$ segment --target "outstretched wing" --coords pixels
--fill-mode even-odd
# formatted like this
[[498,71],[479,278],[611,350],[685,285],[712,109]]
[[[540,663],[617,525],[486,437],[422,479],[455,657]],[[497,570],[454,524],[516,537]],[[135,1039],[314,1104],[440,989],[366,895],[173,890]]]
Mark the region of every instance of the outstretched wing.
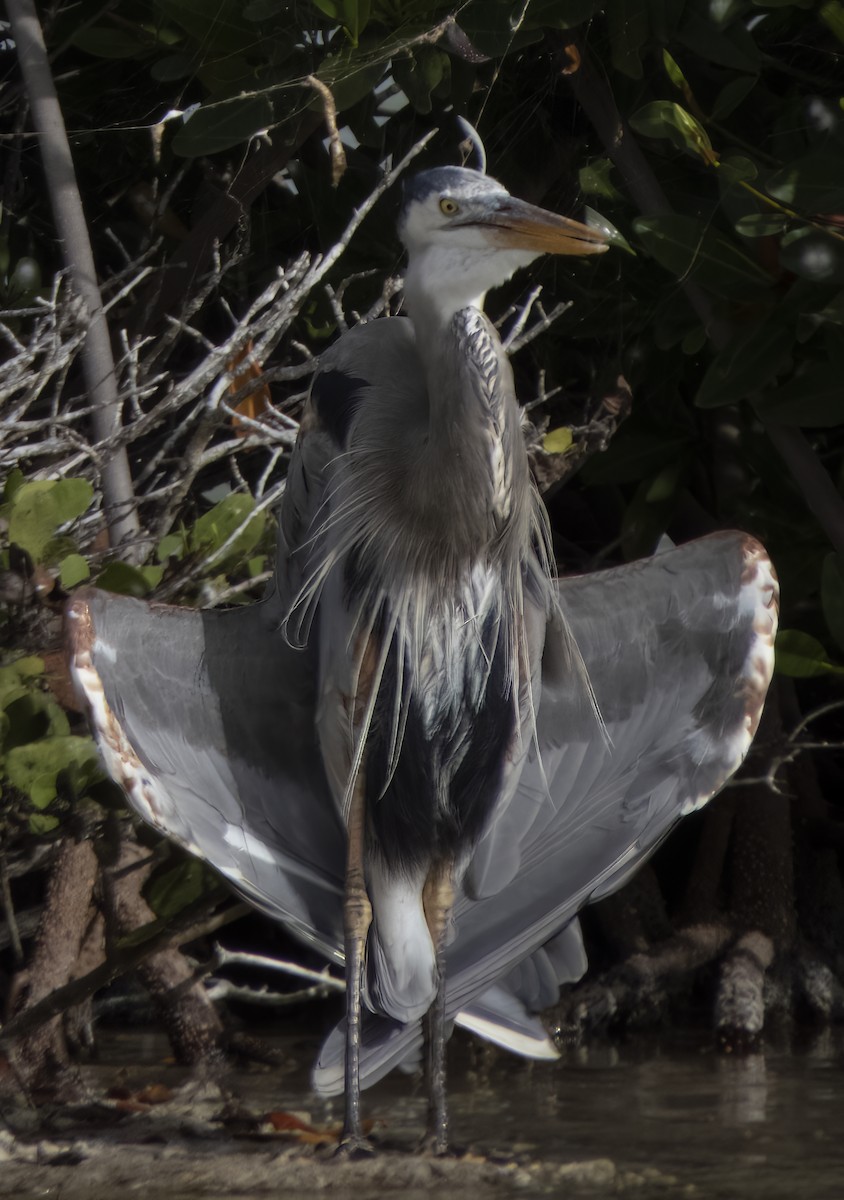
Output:
[[[410,322],[392,321],[357,328],[322,357],[290,466],[282,512],[274,593],[261,604],[221,613],[164,606],[90,590],[77,592],[67,609],[72,671],[109,772],[120,782],[135,810],[161,832],[215,866],[246,898],[340,964],[343,960],[342,903],[345,862],[345,827],[325,772],[341,778],[346,764],[327,755],[318,735],[319,715],[327,706],[319,687],[321,640],[298,601],[309,592],[323,553],[318,531],[331,510],[333,490],[348,428],[371,380],[390,368],[399,376],[413,348]],[[405,399],[418,407],[418,372],[409,371]]]
[[[480,846],[454,914],[458,933],[447,952],[447,1011],[452,1018],[556,935],[585,904],[621,887],[681,816],[706,802],[740,765],[756,729],[773,668],[777,585],[764,548],[744,534],[717,534],[636,564],[560,582],[560,603],[586,665],[607,734],[568,661],[565,639],[549,627],[543,664],[543,687],[537,726],[538,747],[528,759],[514,800],[499,815]],[[418,1026],[403,1027],[372,1017],[366,1023],[361,1077],[371,1083],[412,1051],[421,1036]],[[314,1076],[317,1087],[328,1093],[341,1089],[334,1038],[327,1043]]]
[[334,960],[341,962],[344,832],[328,790],[314,731],[314,650],[292,650],[280,630],[283,610],[275,598],[242,610],[200,612],[147,603],[91,589],[77,593],[67,609],[71,667],[78,689],[87,701],[91,723],[108,770],[122,786],[136,811],[164,834],[215,866],[246,898]]

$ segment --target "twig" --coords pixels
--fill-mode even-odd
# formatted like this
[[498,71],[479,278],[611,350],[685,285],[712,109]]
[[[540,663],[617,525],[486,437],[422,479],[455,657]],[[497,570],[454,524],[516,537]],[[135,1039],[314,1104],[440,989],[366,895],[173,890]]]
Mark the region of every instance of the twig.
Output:
[[382,196],[401,175],[413,159],[417,157],[439,130],[433,129],[420,138],[403,157],[396,166],[386,173],[383,179],[355,212],[338,241],[324,257],[316,260],[306,275],[304,283],[308,292],[321,281],[348,246],[354,234]]
[[515,332],[510,336],[505,344],[508,355],[513,355],[530,343],[549,328],[562,315],[572,306],[572,301],[559,302],[547,315],[540,304],[536,304],[540,317],[530,328],[524,331]]
[[[533,288],[525,302],[518,309],[514,306],[509,309],[501,320],[505,320],[517,312],[516,320],[503,341],[504,350],[508,350],[512,343],[522,332],[534,305],[538,300],[542,290],[542,285],[538,285]],[[500,329],[501,322],[495,322]]]
[[327,85],[317,77],[309,74],[306,78],[306,83],[317,92],[322,104],[322,108],[329,139],[329,149],[331,164],[331,182],[333,187],[337,187],[347,167],[345,151],[337,126],[337,112],[333,95]]
[[317,971],[286,960],[281,960],[251,953],[230,951],[219,945],[214,946],[213,970],[217,970],[223,967],[240,966],[255,967],[279,972],[311,982],[326,990],[344,991],[346,986],[344,979],[332,976],[328,972],[328,967]]
[[19,964],[23,962],[23,951],[21,937],[12,897],[9,877],[4,854],[0,854],[0,896],[10,943],[16,963]]
[[324,986],[317,986],[288,993],[272,992],[267,987],[253,988],[247,986],[234,984],[227,980],[207,979],[205,993],[208,1000],[215,1004],[224,1001],[232,1001],[277,1009],[297,1006],[310,1001],[324,998],[326,994]]
[[[833,701],[809,712],[790,730],[783,745],[770,758],[767,771],[761,776],[745,775],[730,781],[730,788],[736,788],[763,785],[779,796],[785,793],[777,777],[781,769],[795,761],[799,755],[808,751],[842,750],[844,743],[820,740],[810,741],[799,741],[800,736],[808,725],[821,718],[844,708],[844,701]],[[770,746],[765,754],[772,752]]]

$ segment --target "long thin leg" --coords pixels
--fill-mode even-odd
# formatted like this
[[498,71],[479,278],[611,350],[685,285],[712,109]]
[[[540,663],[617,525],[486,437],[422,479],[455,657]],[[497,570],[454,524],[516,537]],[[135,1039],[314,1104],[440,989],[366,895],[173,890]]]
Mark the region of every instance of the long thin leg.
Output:
[[340,1149],[345,1154],[371,1151],[371,1145],[363,1134],[360,1112],[360,1081],[361,997],[364,950],[372,913],[366,887],[364,867],[365,811],[364,779],[361,771],[356,782],[349,811],[347,828],[348,838],[344,906],[344,931],[347,991],[346,996],[345,1117]]
[[448,1121],[445,1047],[446,1043],[445,1028],[446,1006],[445,971],[445,933],[454,895],[450,867],[428,878],[423,895],[426,917],[436,954],[437,992],[435,999],[425,1018],[425,1027],[427,1048],[426,1063],[426,1079],[428,1095],[427,1128],[422,1148],[437,1155],[445,1155],[448,1149]]

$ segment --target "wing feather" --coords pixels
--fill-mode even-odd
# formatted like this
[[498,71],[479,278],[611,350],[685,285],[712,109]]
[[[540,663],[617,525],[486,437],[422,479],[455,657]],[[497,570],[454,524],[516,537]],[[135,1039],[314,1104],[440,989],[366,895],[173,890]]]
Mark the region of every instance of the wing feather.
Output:
[[[393,418],[411,440],[426,400],[407,363],[413,351],[409,324],[390,321],[346,335],[322,362],[290,470],[281,530],[276,593],[260,605],[227,613],[189,612],[92,591],[76,593],[68,612],[73,670],[107,765],[143,818],[221,871],[245,896],[336,962],[342,962],[342,902],[345,844],[340,791],[350,772],[349,700],[358,687],[348,646],[363,630],[337,585],[320,592],[333,564],[324,558],[332,539],[347,437],[374,392],[381,371],[390,379]],[[745,535],[723,533],[618,569],[560,582],[560,622],[550,619],[545,635],[535,733],[514,792],[503,796],[477,849],[454,913],[456,935],[447,951],[447,1014],[522,1053],[551,1053],[532,1015],[563,978],[573,978],[586,966],[575,916],[580,907],[620,887],[682,815],[706,802],[739,766],[755,731],[772,671],[777,589],[765,550]],[[419,1049],[421,1026],[369,1014],[364,1021],[362,1080],[368,1085]],[[342,1025],[326,1043],[314,1076],[318,1089],[329,1093],[342,1090]],[[348,678],[326,671],[326,657],[351,664]],[[319,627],[308,625],[318,600],[321,604]],[[593,692],[583,685],[582,657]],[[295,649],[298,616],[303,649]]]
[[108,770],[121,783],[135,809],[155,828],[219,869],[245,897],[336,961],[341,961],[344,833],[329,792],[316,743],[313,651],[292,650],[280,631],[281,609],[277,599],[230,612],[198,612],[148,603],[91,589],[76,593],[68,609],[71,667],[78,689],[87,702],[92,726]]
[[[642,562],[559,583],[561,603],[587,668],[610,740],[604,739],[587,694],[569,671],[566,647],[549,627],[537,728],[538,743],[525,766],[516,796],[486,836],[486,881],[493,879],[499,852],[509,883],[477,900],[464,894],[454,910],[457,934],[447,952],[447,1011],[452,1018],[562,930],[582,906],[622,886],[682,815],[705,803],[740,765],[757,727],[772,670],[778,589],[768,557],[756,541],[740,534],[718,534]],[[422,1036],[418,1024],[382,1027],[374,1016],[366,1023],[361,1077],[381,1077],[383,1065],[417,1049]],[[322,1092],[336,1090],[337,1074],[329,1042],[315,1071],[315,1084]],[[518,847],[519,869],[511,874],[514,838]]]

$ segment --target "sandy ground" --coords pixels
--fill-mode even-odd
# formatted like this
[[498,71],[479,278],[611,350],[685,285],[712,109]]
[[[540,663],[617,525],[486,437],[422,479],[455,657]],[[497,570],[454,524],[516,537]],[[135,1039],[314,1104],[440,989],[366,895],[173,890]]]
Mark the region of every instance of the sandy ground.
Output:
[[364,1200],[399,1193],[409,1200],[436,1195],[440,1200],[552,1195],[593,1198],[633,1194],[639,1197],[694,1195],[694,1189],[683,1189],[676,1179],[656,1172],[623,1172],[609,1159],[565,1163],[537,1160],[525,1154],[491,1156],[467,1150],[439,1160],[390,1143],[375,1131],[375,1153],[361,1161],[342,1161],[326,1131],[276,1131],[262,1126],[233,1133],[219,1120],[220,1093],[209,1086],[200,1096],[195,1089],[140,1112],[138,1103],[103,1100],[36,1113],[20,1111],[4,1114],[6,1129],[0,1129],[0,1196],[23,1200],[52,1197],[62,1200],[116,1200],[133,1195],[180,1200],[221,1197],[234,1200],[284,1196],[288,1200],[322,1193]]

